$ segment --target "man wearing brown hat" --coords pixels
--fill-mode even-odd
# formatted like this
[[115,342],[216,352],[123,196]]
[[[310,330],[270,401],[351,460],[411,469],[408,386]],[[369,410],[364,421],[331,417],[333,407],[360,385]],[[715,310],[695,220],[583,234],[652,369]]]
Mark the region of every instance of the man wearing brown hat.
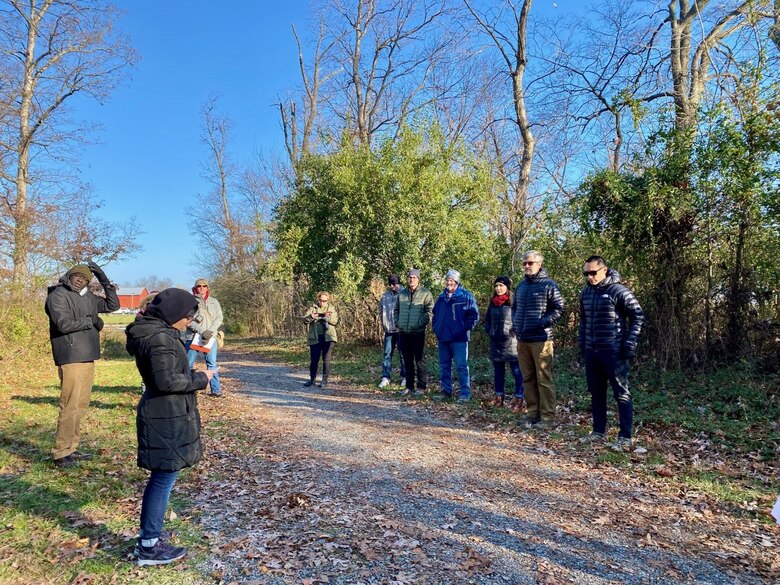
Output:
[[[220,303],[210,294],[209,283],[204,277],[196,280],[192,291],[198,301],[198,311],[193,320],[187,325],[186,340],[188,359],[192,369],[199,353],[205,357],[207,370],[213,370],[214,374],[210,381],[210,396],[217,398],[222,396],[221,384],[217,372],[218,368],[217,359],[218,345],[216,341],[217,332],[223,323],[223,314]],[[207,343],[214,337],[214,342],[208,353],[199,352],[189,348],[195,333],[200,334],[203,343]]]
[[406,370],[406,386],[401,395],[422,395],[427,387],[427,370],[425,356],[425,332],[428,325],[431,321],[434,302],[430,291],[420,285],[420,271],[414,267],[407,273],[407,287],[399,292],[394,312],[399,332],[399,342]]
[[[98,313],[108,313],[120,309],[115,286],[111,284],[103,270],[93,262],[75,266],[59,279],[56,285],[49,287],[45,307],[50,322],[50,338],[54,361],[57,366],[61,384],[58,420],[53,453],[54,462],[57,467],[69,467],[91,456],[77,451],[80,439],[80,421],[89,405],[95,370],[95,360],[100,359],[100,333],[104,324]],[[94,275],[104,289],[105,298],[88,291],[88,285]]]

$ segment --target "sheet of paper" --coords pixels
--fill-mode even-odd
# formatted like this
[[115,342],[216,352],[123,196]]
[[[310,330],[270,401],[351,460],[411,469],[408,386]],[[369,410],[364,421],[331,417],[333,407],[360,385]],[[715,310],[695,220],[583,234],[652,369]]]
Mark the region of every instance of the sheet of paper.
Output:
[[771,513],[772,515],[775,519],[778,524],[780,524],[780,496],[779,496],[773,508]]

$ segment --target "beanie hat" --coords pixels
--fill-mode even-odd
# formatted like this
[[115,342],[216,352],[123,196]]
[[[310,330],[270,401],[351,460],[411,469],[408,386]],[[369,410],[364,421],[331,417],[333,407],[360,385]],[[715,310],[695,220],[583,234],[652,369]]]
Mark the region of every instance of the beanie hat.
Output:
[[82,276],[88,280],[86,281],[91,281],[93,276],[91,270],[87,265],[83,264],[79,264],[70,269],[69,276],[74,275],[78,275]]
[[157,294],[152,301],[147,309],[146,314],[163,320],[170,325],[190,315],[194,315],[198,308],[198,301],[191,293],[177,288],[168,288]]
[[460,272],[454,269],[449,269],[445,276],[445,280],[450,278],[453,279],[456,283],[460,284],[460,279],[461,277]]
[[493,284],[500,283],[504,284],[507,288],[507,289],[511,289],[512,287],[512,282],[510,277],[503,275],[496,277]]
[[407,277],[415,276],[418,278],[420,277],[420,273],[419,269],[413,268],[409,270],[407,274]]
[[195,282],[194,288],[195,287],[199,286],[197,285],[202,285],[209,286],[207,279],[203,278],[198,278]]
[[399,276],[396,274],[392,274],[388,276],[388,284],[391,285],[399,284],[400,282]]

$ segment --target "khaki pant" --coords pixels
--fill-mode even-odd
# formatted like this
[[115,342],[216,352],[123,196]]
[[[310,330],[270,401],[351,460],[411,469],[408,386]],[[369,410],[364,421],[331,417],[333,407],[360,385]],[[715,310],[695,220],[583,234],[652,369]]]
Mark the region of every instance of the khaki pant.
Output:
[[74,452],[79,444],[80,435],[79,430],[81,418],[88,408],[94,379],[95,365],[94,361],[84,363],[76,363],[59,366],[58,370],[61,386],[59,410],[53,455],[54,459],[60,459]]
[[552,339],[540,342],[524,342],[518,341],[517,346],[518,359],[523,376],[528,417],[537,420],[554,420],[556,412],[556,393],[553,378],[553,359],[554,351]]

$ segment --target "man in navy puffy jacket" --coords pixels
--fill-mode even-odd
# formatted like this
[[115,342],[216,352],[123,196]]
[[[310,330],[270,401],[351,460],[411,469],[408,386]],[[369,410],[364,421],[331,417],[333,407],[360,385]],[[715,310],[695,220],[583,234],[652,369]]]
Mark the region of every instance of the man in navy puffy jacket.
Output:
[[524,277],[517,286],[512,306],[512,317],[514,332],[518,342],[517,348],[518,358],[524,379],[525,397],[528,416],[526,424],[540,429],[552,427],[556,412],[556,393],[553,378],[553,327],[562,315],[564,307],[563,299],[558,286],[543,267],[543,256],[538,251],[530,250],[524,254],[523,263]]
[[433,330],[438,342],[438,352],[442,398],[451,398],[453,393],[452,374],[452,362],[455,361],[459,382],[459,403],[470,400],[470,374],[468,364],[468,345],[471,330],[475,327],[479,319],[479,311],[473,294],[460,285],[460,273],[456,270],[449,270],[445,276],[445,289],[438,297],[433,309]]
[[635,354],[644,318],[643,312],[637,300],[630,290],[620,283],[620,274],[606,266],[606,262],[602,256],[591,256],[586,261],[583,271],[588,283],[580,295],[580,311],[579,340],[585,361],[587,383],[592,402],[593,432],[581,440],[585,442],[603,441],[606,429],[607,401],[607,382],[611,385],[614,397],[617,402],[620,428],[617,440],[612,448],[621,452],[631,447],[633,416],[633,407],[627,379],[629,365]]

